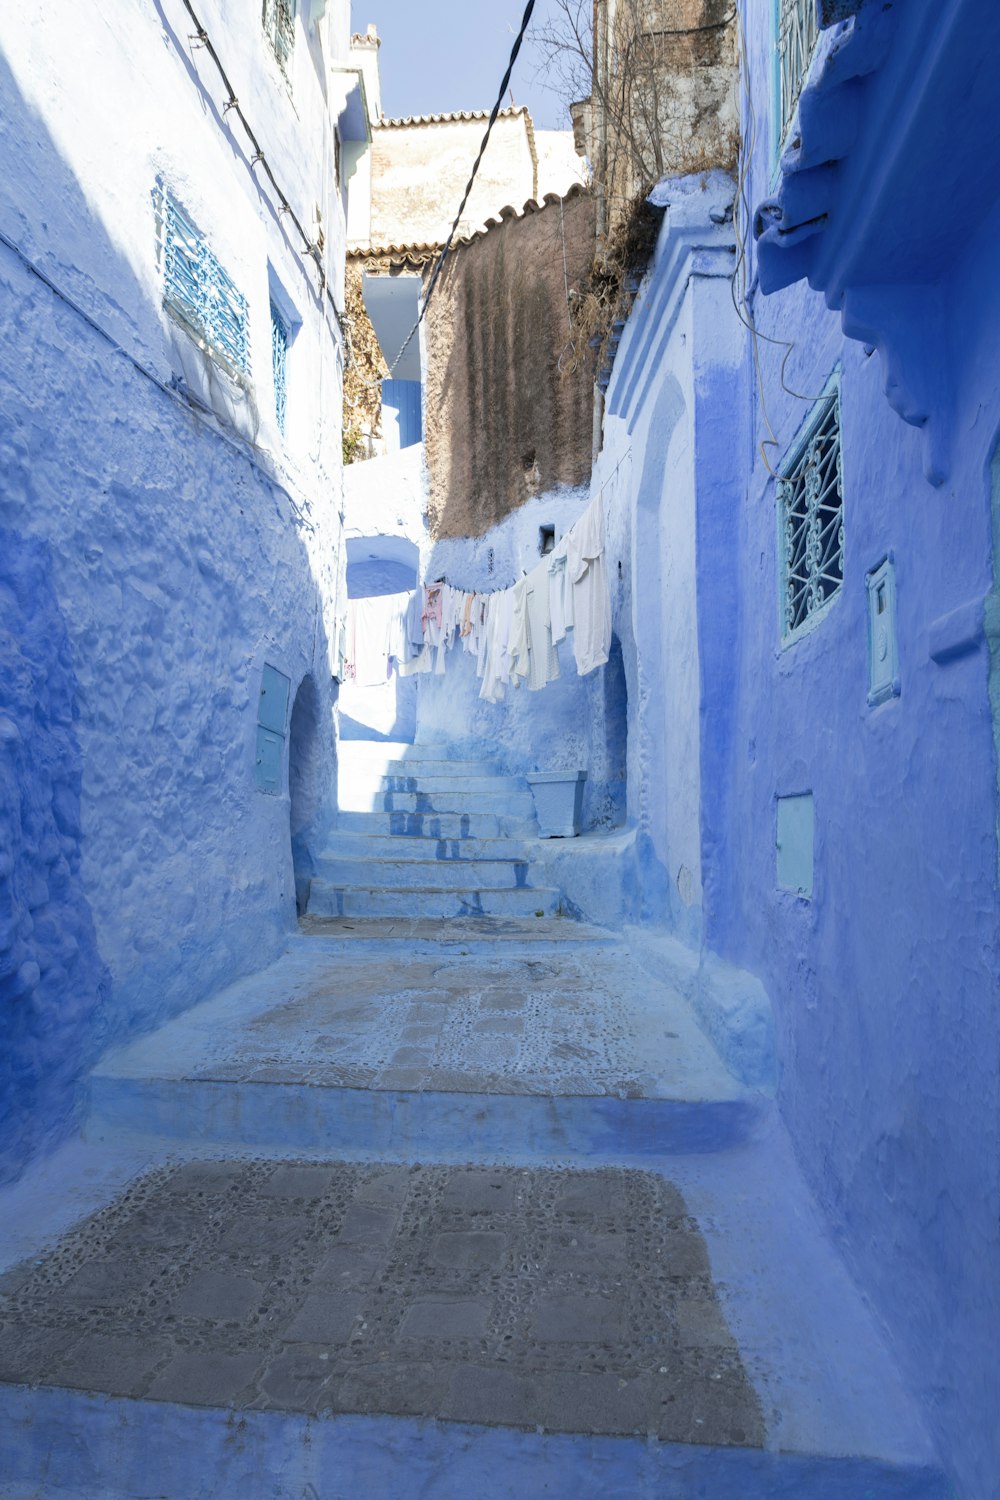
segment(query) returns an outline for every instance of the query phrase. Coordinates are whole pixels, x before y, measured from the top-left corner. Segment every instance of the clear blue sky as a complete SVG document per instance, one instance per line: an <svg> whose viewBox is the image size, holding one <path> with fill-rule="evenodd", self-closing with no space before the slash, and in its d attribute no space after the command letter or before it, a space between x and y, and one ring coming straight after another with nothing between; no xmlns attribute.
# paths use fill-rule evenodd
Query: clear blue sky
<svg viewBox="0 0 1000 1500"><path fill-rule="evenodd" d="M384 114L390 116L492 108L525 7L525 0L367 0L351 0L352 31L361 32L374 22L382 39L380 58ZM515 66L512 82L514 102L527 104L539 128L571 128L565 106L535 78L539 60L530 45L530 29ZM552 18L555 0L536 0L531 27Z"/></svg>

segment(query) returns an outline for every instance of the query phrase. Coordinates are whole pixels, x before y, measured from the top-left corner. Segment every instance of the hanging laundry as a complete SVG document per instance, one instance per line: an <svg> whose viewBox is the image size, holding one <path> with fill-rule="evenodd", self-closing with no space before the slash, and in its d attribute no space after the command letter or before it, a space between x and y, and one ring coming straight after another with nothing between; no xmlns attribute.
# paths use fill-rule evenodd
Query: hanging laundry
<svg viewBox="0 0 1000 1500"><path fill-rule="evenodd" d="M490 596L489 633L480 698L493 702L501 701L511 675L509 648L513 623L514 601L514 592L511 588Z"/></svg>
<svg viewBox="0 0 1000 1500"><path fill-rule="evenodd" d="M510 665L509 670L510 678L515 681L515 686L519 686L517 679L527 678L530 670L530 645L528 631L527 602L527 577L520 579L513 589L512 621L510 631L508 652Z"/></svg>
<svg viewBox="0 0 1000 1500"><path fill-rule="evenodd" d="M608 661L611 641L611 602L604 555L604 522L603 497L599 493L567 535L567 572L572 588L573 642L578 674L583 675Z"/></svg>
<svg viewBox="0 0 1000 1500"><path fill-rule="evenodd" d="M557 645L566 638L567 633L573 626L572 588L567 575L568 533L558 541L548 559L549 579L550 617L553 644Z"/></svg>
<svg viewBox="0 0 1000 1500"><path fill-rule="evenodd" d="M396 606L392 596L376 596L348 600L348 641L350 656L347 674L361 686L374 686L384 684L388 677L388 647L390 618Z"/></svg>
<svg viewBox="0 0 1000 1500"><path fill-rule="evenodd" d="M605 557L603 499L599 494L554 549L512 588L482 594L456 589L442 580L405 594L350 601L346 623L343 671L363 686L381 685L394 668L401 677L430 672L445 675L447 653L456 645L473 658L483 701L500 702L509 686L537 691L561 676L558 646L571 632L578 675L586 674L608 661L611 637L611 605Z"/></svg>
<svg viewBox="0 0 1000 1500"><path fill-rule="evenodd" d="M531 691L538 691L561 676L558 654L553 643L550 604L549 570L547 557L526 578L526 606L529 642L529 671L528 686Z"/></svg>

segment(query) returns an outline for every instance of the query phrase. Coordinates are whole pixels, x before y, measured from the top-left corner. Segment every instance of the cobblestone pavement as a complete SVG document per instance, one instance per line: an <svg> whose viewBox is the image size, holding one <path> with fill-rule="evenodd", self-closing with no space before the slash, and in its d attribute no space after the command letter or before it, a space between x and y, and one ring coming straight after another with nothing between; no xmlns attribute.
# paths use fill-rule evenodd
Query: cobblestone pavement
<svg viewBox="0 0 1000 1500"><path fill-rule="evenodd" d="M226 1160L155 1169L70 1233L47 1255L21 1264L0 1279L0 1380L199 1405L295 1411L406 1414L496 1425L606 1434L653 1433L663 1440L752 1447L763 1444L763 1419L711 1281L705 1245L677 1189L653 1173L619 1168L595 1171Z"/></svg>

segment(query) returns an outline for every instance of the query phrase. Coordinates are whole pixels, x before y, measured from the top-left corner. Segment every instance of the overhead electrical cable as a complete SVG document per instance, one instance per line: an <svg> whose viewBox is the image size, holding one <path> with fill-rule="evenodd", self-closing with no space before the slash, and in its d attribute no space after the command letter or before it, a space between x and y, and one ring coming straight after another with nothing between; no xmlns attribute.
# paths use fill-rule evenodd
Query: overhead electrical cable
<svg viewBox="0 0 1000 1500"><path fill-rule="evenodd" d="M529 0L525 8L520 27L512 48L507 68L500 85L496 101L491 112L486 129L460 204L446 241L437 259L417 318L389 368L388 378L390 378L424 318L432 295L457 232L495 122L502 107L512 74L535 4L535 0Z"/></svg>
<svg viewBox="0 0 1000 1500"><path fill-rule="evenodd" d="M304 253L314 261L319 271L321 296L325 295L334 313L338 328L343 337L341 316L329 286L321 251L315 242L311 240L283 191L241 106L235 91L217 51L190 0L181 0L195 28L192 40L207 51L218 72L226 91L226 101L223 107L223 114L235 113L243 128L254 152L250 165L262 167L276 194L282 213L287 214L303 241Z"/></svg>

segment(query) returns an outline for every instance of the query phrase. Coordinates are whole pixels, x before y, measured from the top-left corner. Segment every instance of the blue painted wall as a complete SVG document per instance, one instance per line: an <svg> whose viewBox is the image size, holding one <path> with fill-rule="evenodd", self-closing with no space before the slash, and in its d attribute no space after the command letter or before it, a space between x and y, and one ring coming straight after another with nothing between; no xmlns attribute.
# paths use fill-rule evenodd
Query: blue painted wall
<svg viewBox="0 0 1000 1500"><path fill-rule="evenodd" d="M947 394L932 408L936 450L950 456L944 483L928 483L927 432L904 422L886 399L882 362L842 334L841 321L804 282L751 304L761 334L790 344L784 383L806 397L821 392L835 366L841 365L846 574L841 594L819 626L783 650L779 633L776 488L759 454L770 423L778 442L765 450L776 466L812 406L781 386L783 347L760 342L763 399L752 394L738 450L747 457L746 497L723 548L699 522L699 621L706 691L718 704L707 730L704 824L706 944L762 977L774 1003L781 1065L780 1103L800 1158L854 1273L880 1313L901 1366L919 1395L961 1495L992 1496L998 1472L996 1350L999 1346L997 1201L1000 1194L1000 1019L998 1015L997 778L988 689L988 652L980 624L947 661L932 658L941 618L961 609L979 621L991 582L990 465L1000 428L1000 291L995 270L998 217L995 201L976 231L940 250L932 285L883 293L904 339L910 388ZM865 573L892 549L896 559L901 696L869 708ZM812 900L779 889L776 871L776 798L811 791L815 809L815 881ZM760 141L751 169L750 202L773 191L766 125L771 84L770 5L747 5L750 77ZM721 405L711 452L734 454L729 417ZM724 617L712 603L724 578L734 582L735 618ZM885 266L892 264L894 226L886 222ZM754 393L755 374L747 341L746 390ZM869 308L879 309L878 289L868 289ZM980 189L996 199L995 180Z"/></svg>
<svg viewBox="0 0 1000 1500"><path fill-rule="evenodd" d="M0 862L0 1115L3 1119L0 1172L10 1174L72 1127L80 1078L102 1047L161 1020L278 955L295 920L288 733L294 742L296 865L306 868L308 845L323 823L322 786L334 791L332 704L321 592L296 511L261 455L135 366L150 359L132 325L158 326L158 308L89 209L85 195L40 121L0 62L0 129L4 159L21 167L0 177L4 230L15 228L57 286L69 286L111 338L106 338L6 245L0 245ZM266 797L253 786L257 707L265 661L288 676L299 717L286 727L282 792ZM316 693L310 702L295 695L310 672ZM34 240L36 214L46 220L45 235Z"/></svg>
<svg viewBox="0 0 1000 1500"><path fill-rule="evenodd" d="M104 1026L110 979L98 954L93 921L81 880L81 800L82 758L76 732L77 688L68 635L53 587L51 550L44 542L0 530L0 1023L5 1041L0 1052L0 1180L11 1175L30 1154L60 1137L72 1122L73 1087L80 1070L95 1056Z"/></svg>

